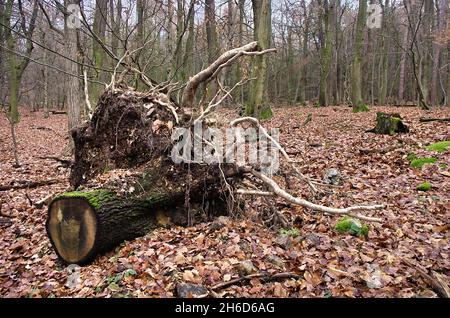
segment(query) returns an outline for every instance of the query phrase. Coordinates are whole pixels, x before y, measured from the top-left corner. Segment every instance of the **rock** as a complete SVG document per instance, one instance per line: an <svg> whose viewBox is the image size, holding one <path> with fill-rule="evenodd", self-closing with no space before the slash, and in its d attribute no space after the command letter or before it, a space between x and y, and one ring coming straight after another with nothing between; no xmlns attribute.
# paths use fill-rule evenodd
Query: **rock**
<svg viewBox="0 0 450 318"><path fill-rule="evenodd" d="M257 268L254 265L250 260L246 260L244 261L243 261L238 264L237 264L236 268L240 275L243 276L249 275L254 273L257 272Z"/></svg>
<svg viewBox="0 0 450 318"><path fill-rule="evenodd" d="M327 169L323 178L323 182L327 184L336 185L341 185L342 183L342 179L340 171L334 168L329 168L331 169Z"/></svg>
<svg viewBox="0 0 450 318"><path fill-rule="evenodd" d="M281 269L284 268L284 260L279 257L275 255L270 255L267 257L267 261L279 268Z"/></svg>
<svg viewBox="0 0 450 318"><path fill-rule="evenodd" d="M210 230L213 231L218 230L230 225L231 224L231 220L227 217L223 216L220 216L214 220L211 224L210 226Z"/></svg>
<svg viewBox="0 0 450 318"><path fill-rule="evenodd" d="M318 235L314 234L310 234L305 237L310 244L314 246L316 246L316 245L320 244L320 237Z"/></svg>
<svg viewBox="0 0 450 318"><path fill-rule="evenodd" d="M207 288L202 285L198 285L187 283L178 283L176 286L176 290L178 297L183 298L199 298L207 296L209 292L208 292Z"/></svg>
<svg viewBox="0 0 450 318"><path fill-rule="evenodd" d="M291 248L293 240L291 236L282 235L278 235L278 236L276 239L276 244L280 245L284 250L288 250Z"/></svg>

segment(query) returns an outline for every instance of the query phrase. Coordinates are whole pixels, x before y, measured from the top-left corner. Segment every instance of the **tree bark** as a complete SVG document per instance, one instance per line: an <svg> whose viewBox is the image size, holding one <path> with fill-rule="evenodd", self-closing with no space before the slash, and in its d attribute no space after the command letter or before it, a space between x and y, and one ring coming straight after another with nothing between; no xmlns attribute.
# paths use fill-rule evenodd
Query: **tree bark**
<svg viewBox="0 0 450 318"><path fill-rule="evenodd" d="M268 79L267 68L268 60L266 55L260 55L262 56L257 56L252 60L251 73L251 78L257 78L251 82L248 99L246 105L246 114L261 118L268 118L272 116L272 112L269 105L267 103L267 97ZM271 20L271 0L252 0L254 19L254 39L258 42L259 50L265 50L270 48L272 35Z"/></svg>
<svg viewBox="0 0 450 318"><path fill-rule="evenodd" d="M362 80L361 75L361 63L362 45L365 26L367 7L367 0L360 0L356 25L354 51L353 57L352 72L352 102L354 110L358 110L363 104L362 96L361 91L361 84Z"/></svg>

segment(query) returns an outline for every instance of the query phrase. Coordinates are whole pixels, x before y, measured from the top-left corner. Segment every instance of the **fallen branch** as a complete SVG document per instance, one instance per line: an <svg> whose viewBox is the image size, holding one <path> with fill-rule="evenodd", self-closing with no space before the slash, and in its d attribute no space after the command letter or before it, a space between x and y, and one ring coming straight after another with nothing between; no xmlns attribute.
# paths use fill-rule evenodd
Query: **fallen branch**
<svg viewBox="0 0 450 318"><path fill-rule="evenodd" d="M60 182L64 182L63 180L57 179L49 179L51 180L35 181L28 181L22 184L14 185L1 185L0 187L0 191L6 191L16 189L34 188L43 186L55 184Z"/></svg>
<svg viewBox="0 0 450 318"><path fill-rule="evenodd" d="M267 176L251 168L245 167L244 171L251 174L263 182L278 196L294 204L309 208L316 211L333 214L347 215L356 218L366 221L373 222L382 222L382 218L377 218L364 216L356 213L358 211L380 210L384 208L384 205L357 206L353 206L345 208L333 208L319 205L297 197L295 197L288 193L284 190L273 180Z"/></svg>
<svg viewBox="0 0 450 318"><path fill-rule="evenodd" d="M450 122L450 118L421 118L420 117L419 122L432 122L436 121L441 122Z"/></svg>
<svg viewBox="0 0 450 318"><path fill-rule="evenodd" d="M51 194L34 203L34 206L37 208L41 208L45 205L48 205L53 199L56 195L57 194Z"/></svg>
<svg viewBox="0 0 450 318"><path fill-rule="evenodd" d="M439 275L439 274L435 272L434 274L436 278L435 278L430 275L424 270L419 267L408 260L406 259L402 259L403 262L413 269L417 271L420 275L433 289L440 297L445 298L450 298L450 295L449 288L447 285Z"/></svg>
<svg viewBox="0 0 450 318"><path fill-rule="evenodd" d="M256 278L261 279L265 281L270 281L284 279L292 279L290 278L299 279L300 275L289 272L281 272L283 273L278 273L271 275L267 273L259 273L251 274L234 279L226 282L222 282L215 285L210 288L213 291L215 291L234 285L243 281L249 281L252 279Z"/></svg>
<svg viewBox="0 0 450 318"><path fill-rule="evenodd" d="M63 159L55 156L42 156L37 158L46 160L44 159L52 160L56 161L60 163L65 167L69 167L72 163L72 161L67 159Z"/></svg>

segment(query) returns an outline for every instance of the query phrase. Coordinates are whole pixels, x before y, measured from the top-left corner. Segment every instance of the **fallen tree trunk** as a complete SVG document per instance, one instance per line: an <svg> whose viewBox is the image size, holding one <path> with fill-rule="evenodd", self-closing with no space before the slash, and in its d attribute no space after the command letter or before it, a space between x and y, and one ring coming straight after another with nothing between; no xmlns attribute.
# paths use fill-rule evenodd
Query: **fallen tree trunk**
<svg viewBox="0 0 450 318"><path fill-rule="evenodd" d="M175 219L175 210L166 210L176 204L171 194L159 194L149 195L145 200L122 198L113 193L106 190L95 190L88 192L71 192L63 194L54 199L49 207L46 227L49 238L59 257L68 263L84 264L99 254L107 251L122 242L145 234L158 226L166 225L169 219Z"/></svg>

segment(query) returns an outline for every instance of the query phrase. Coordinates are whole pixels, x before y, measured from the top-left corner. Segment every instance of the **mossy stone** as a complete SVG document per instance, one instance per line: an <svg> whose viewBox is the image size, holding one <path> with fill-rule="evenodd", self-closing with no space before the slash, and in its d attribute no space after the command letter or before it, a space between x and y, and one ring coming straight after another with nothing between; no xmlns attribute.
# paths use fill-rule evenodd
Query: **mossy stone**
<svg viewBox="0 0 450 318"><path fill-rule="evenodd" d="M336 223L335 230L339 232L340 233L348 233L355 236L367 236L369 230L367 225L362 223L358 220L348 217L343 217Z"/></svg>
<svg viewBox="0 0 450 318"><path fill-rule="evenodd" d="M427 191L431 189L432 188L432 184L428 182L423 182L425 183L422 183L417 186L417 190L422 191Z"/></svg>

